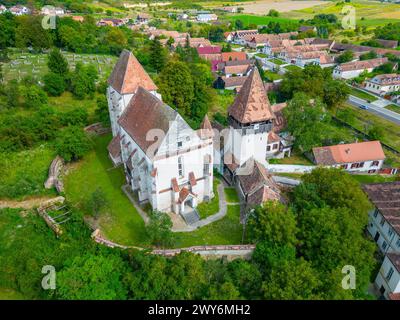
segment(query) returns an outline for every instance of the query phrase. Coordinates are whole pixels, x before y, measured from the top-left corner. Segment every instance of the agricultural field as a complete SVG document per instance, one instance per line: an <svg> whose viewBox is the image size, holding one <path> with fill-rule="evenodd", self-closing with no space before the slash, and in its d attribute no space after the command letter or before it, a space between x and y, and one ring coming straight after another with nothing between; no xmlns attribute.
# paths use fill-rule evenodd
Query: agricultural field
<svg viewBox="0 0 400 320"><path fill-rule="evenodd" d="M256 1L252 1L248 3L243 3L239 5L242 7L244 13L248 14L263 15L268 13L272 9L277 10L280 12L289 12L294 10L298 10L310 8L323 5L326 2L322 1L313 1L315 0L307 1L302 1L292 0L294 1L286 0L260 0Z"/></svg>
<svg viewBox="0 0 400 320"><path fill-rule="evenodd" d="M35 80L39 81L48 70L47 65L47 54L35 54L24 52L19 52L15 51L9 55L10 62L3 64L4 81L8 81L13 79L20 80L28 76L32 76ZM99 73L100 79L104 79L111 73L113 65L116 63L117 57L109 55L79 54L64 52L63 54L68 61L71 69L75 67L76 63L81 62L84 64L95 64Z"/></svg>
<svg viewBox="0 0 400 320"><path fill-rule="evenodd" d="M374 1L354 0L350 3L327 1L324 4L310 8L305 8L282 13L282 17L298 19L309 19L318 14L334 14L338 16L343 16L342 12L343 6L350 5L354 7L356 11L356 20L358 25L370 27L386 24L390 22L396 22L400 17L400 5L392 3L385 3Z"/></svg>
<svg viewBox="0 0 400 320"><path fill-rule="evenodd" d="M233 15L230 15L227 19L233 23L237 20L241 20L245 26L247 26L251 24L260 25L268 25L269 22L278 22L282 25L291 24L298 24L298 21L295 20L291 18L281 17L271 17L264 15L266 16L259 16L247 14L237 14Z"/></svg>

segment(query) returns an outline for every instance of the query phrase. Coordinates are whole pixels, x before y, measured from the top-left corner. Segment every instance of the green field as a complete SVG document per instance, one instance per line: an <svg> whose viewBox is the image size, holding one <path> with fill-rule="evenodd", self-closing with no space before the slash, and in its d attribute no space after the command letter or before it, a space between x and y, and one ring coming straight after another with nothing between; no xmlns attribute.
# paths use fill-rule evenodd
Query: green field
<svg viewBox="0 0 400 320"><path fill-rule="evenodd" d="M279 59L274 58L269 60L270 62L275 64L278 65L282 65L287 63Z"/></svg>
<svg viewBox="0 0 400 320"><path fill-rule="evenodd" d="M264 73L265 77L269 79L271 81L273 81L283 79L283 76L277 73L267 70L265 70Z"/></svg>
<svg viewBox="0 0 400 320"><path fill-rule="evenodd" d="M214 198L208 203L204 202L199 204L197 208L197 210L201 219L203 219L207 218L207 217L215 214L218 213L219 209L219 195L217 190L218 186L221 182L218 178L214 178L213 184Z"/></svg>
<svg viewBox="0 0 400 320"><path fill-rule="evenodd" d="M283 68L289 71L293 70L297 70L301 69L301 68L295 65L290 65L286 66Z"/></svg>
<svg viewBox="0 0 400 320"><path fill-rule="evenodd" d="M228 20L233 23L237 20L241 20L243 22L244 26L247 26L251 24L254 24L258 26L264 25L268 25L268 23L273 22L278 22L282 25L289 24L298 25L298 21L297 21L292 18L278 17L260 16L248 14L236 14L238 15L233 15L228 17Z"/></svg>
<svg viewBox="0 0 400 320"><path fill-rule="evenodd" d="M39 81L48 70L47 65L47 54L33 54L25 52L20 52L14 51L9 56L10 62L4 64L3 67L4 79L7 81L14 79L20 80L27 76L31 76L35 79ZM70 68L73 69L78 62L82 62L84 64L92 64L96 65L101 79L108 77L117 59L117 57L109 55L79 54L64 52L63 54L68 60Z"/></svg>

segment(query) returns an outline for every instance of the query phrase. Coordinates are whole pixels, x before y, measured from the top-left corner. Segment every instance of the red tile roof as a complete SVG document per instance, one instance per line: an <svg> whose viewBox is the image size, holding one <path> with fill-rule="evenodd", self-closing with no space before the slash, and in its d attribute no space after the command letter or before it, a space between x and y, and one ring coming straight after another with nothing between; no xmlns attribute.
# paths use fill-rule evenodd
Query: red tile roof
<svg viewBox="0 0 400 320"><path fill-rule="evenodd" d="M221 47L219 46L206 46L202 47L198 47L197 50L197 51L199 55L206 54L212 54L221 53Z"/></svg>
<svg viewBox="0 0 400 320"><path fill-rule="evenodd" d="M400 273L400 254L398 253L387 253L387 256L388 258L394 266L399 273Z"/></svg>
<svg viewBox="0 0 400 320"><path fill-rule="evenodd" d="M205 116L199 130L197 132L200 138L202 139L206 139L213 138L214 136L214 134L212 126L207 115L205 115Z"/></svg>
<svg viewBox="0 0 400 320"><path fill-rule="evenodd" d="M242 60L246 60L247 58L247 54L244 52L236 52L232 51L234 52L223 52L221 53L222 59L222 61L227 61Z"/></svg>
<svg viewBox="0 0 400 320"><path fill-rule="evenodd" d="M234 102L228 109L228 114L234 118L239 122L243 124L258 122L269 120L274 118L270 103L259 73L257 68L254 68L246 80Z"/></svg>
<svg viewBox="0 0 400 320"><path fill-rule="evenodd" d="M364 142L348 144L343 144L331 146L313 148L313 152L317 165L330 165L361 162L368 161L384 160L385 156L380 141L367 141L369 142Z"/></svg>
<svg viewBox="0 0 400 320"><path fill-rule="evenodd" d="M121 154L121 148L120 143L121 139L119 134L112 139L107 148L110 154L114 159L119 157Z"/></svg>
<svg viewBox="0 0 400 320"><path fill-rule="evenodd" d="M127 50L123 50L108 80L108 84L121 94L134 94L140 85L147 90L152 91L158 90L156 86L153 81L147 73L143 68L136 58L131 52Z"/></svg>
<svg viewBox="0 0 400 320"><path fill-rule="evenodd" d="M156 97L148 91L141 87L139 87L136 93L131 100L123 113L119 119L118 122L121 126L144 152L154 143L154 141L146 139L147 133L153 129L161 129L166 135L169 130L169 122L175 120L177 116L177 112L167 105L162 102ZM155 156L149 154L149 157Z"/></svg>

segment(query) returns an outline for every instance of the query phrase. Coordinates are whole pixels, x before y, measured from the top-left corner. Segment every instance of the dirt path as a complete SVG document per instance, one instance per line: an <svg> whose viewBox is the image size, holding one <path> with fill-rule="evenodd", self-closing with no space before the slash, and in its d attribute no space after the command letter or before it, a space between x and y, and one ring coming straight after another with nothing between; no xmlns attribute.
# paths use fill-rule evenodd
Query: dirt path
<svg viewBox="0 0 400 320"><path fill-rule="evenodd" d="M43 196L41 197L35 197L20 201L14 200L0 200L0 209L7 208L12 208L31 209L37 207L39 207L42 202L47 201L54 198L54 196Z"/></svg>

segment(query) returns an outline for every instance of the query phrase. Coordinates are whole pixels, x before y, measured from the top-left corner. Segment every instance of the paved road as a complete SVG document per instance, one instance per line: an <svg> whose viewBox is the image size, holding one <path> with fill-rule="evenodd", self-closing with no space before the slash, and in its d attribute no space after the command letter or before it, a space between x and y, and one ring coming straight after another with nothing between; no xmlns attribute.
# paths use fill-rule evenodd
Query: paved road
<svg viewBox="0 0 400 320"><path fill-rule="evenodd" d="M367 111L373 114L374 114L400 125L400 114L384 108L376 106L372 104L367 102L367 101L354 96L350 95L348 101L351 105L358 107L362 105L367 106L368 110Z"/></svg>

